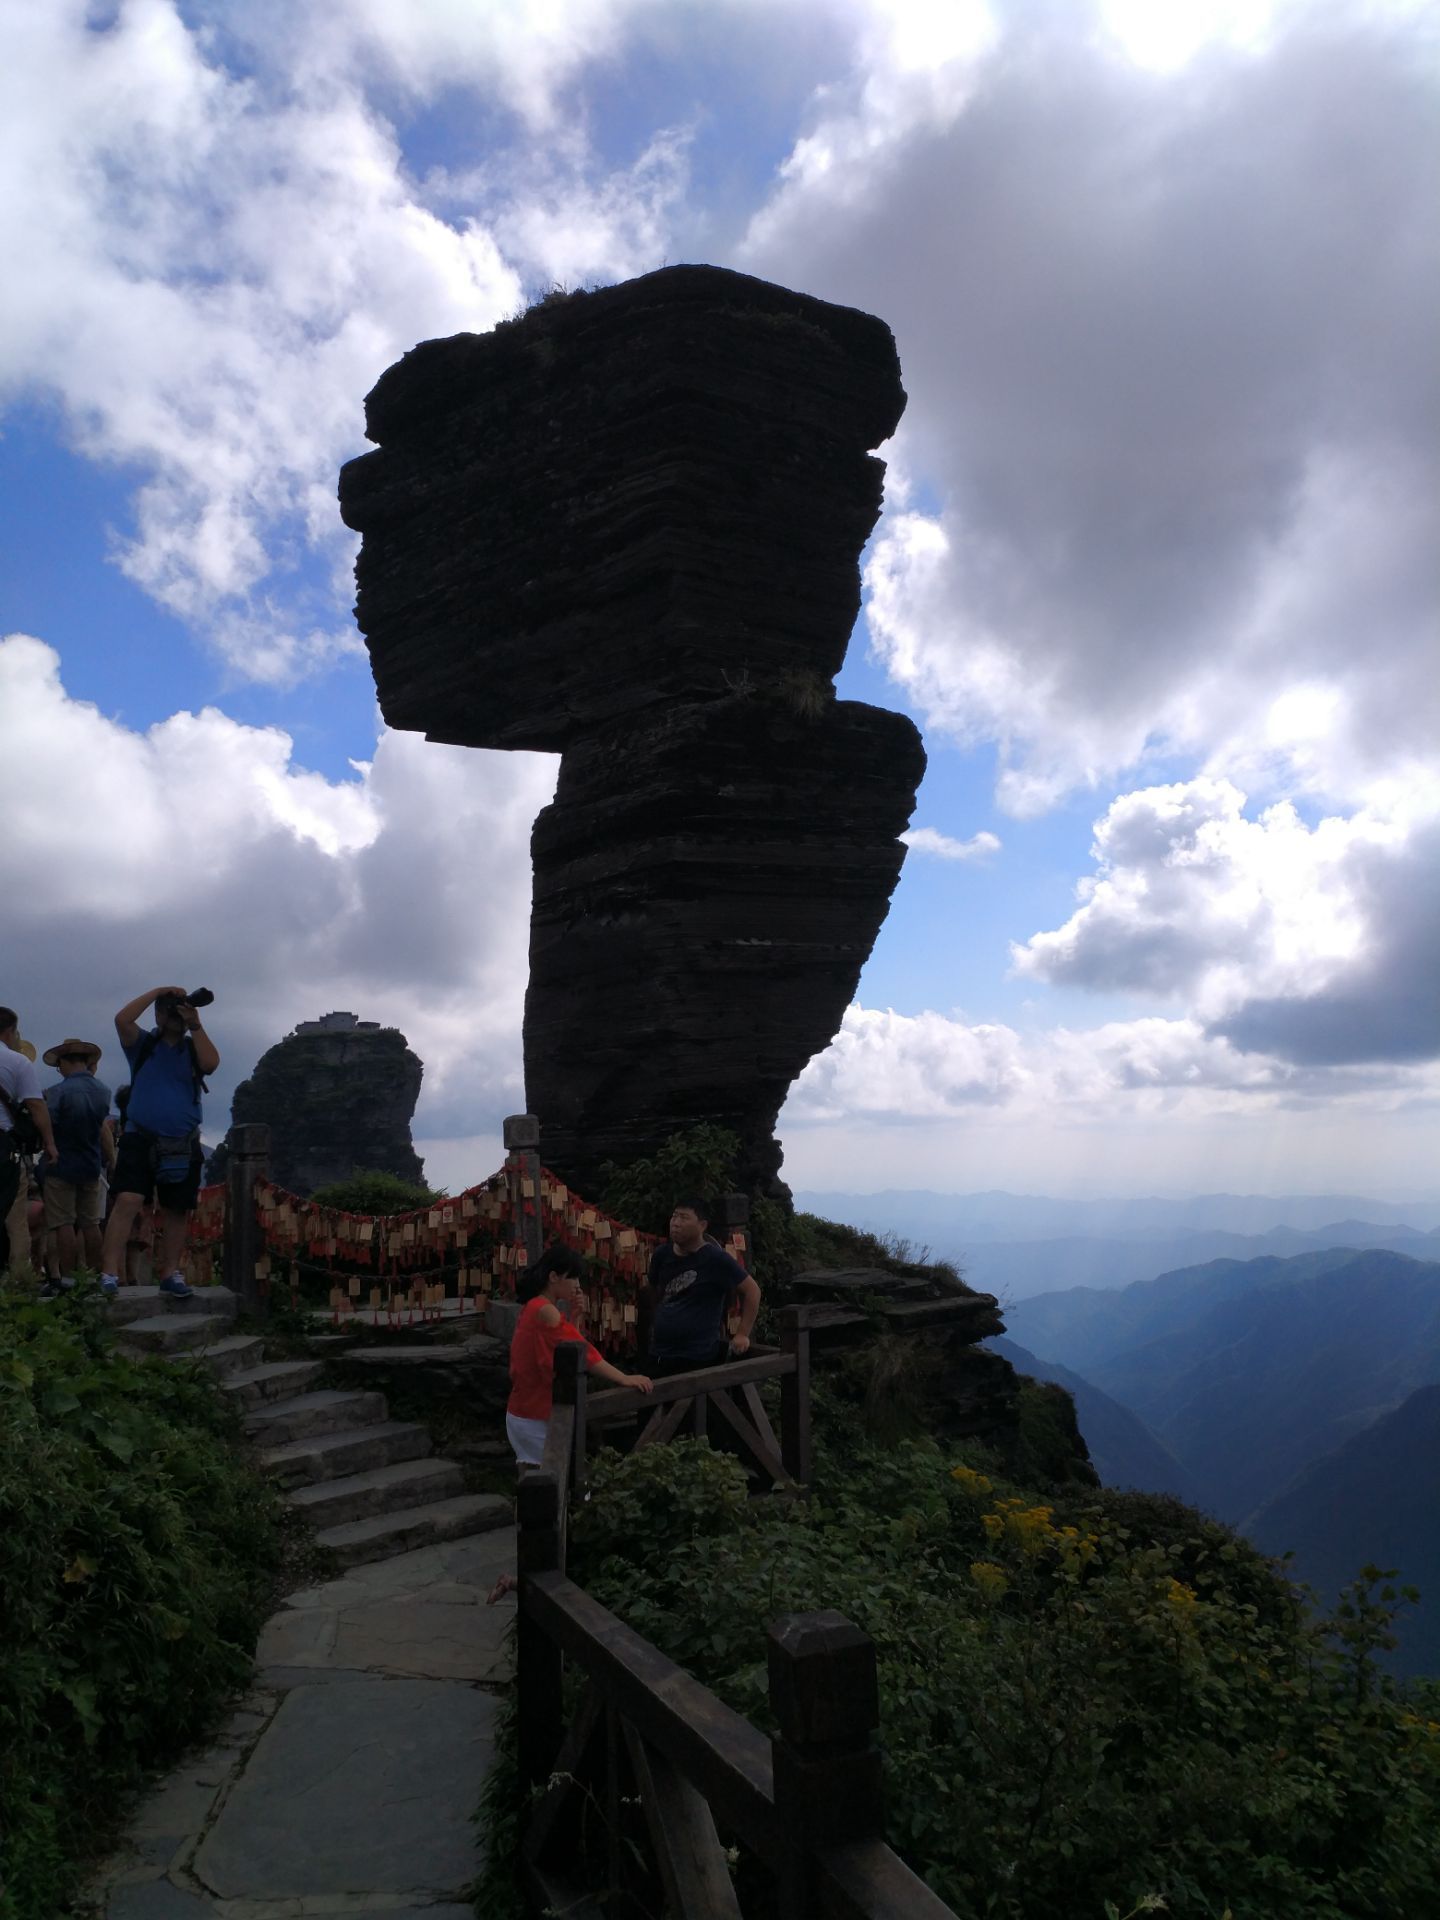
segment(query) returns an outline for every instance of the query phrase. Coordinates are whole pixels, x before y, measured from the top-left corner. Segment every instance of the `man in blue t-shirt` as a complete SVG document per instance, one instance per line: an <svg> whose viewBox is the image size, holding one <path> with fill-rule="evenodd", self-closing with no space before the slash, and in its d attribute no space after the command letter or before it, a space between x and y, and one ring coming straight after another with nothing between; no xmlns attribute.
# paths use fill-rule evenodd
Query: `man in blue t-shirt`
<svg viewBox="0 0 1440 1920"><path fill-rule="evenodd" d="M202 1078L217 1070L220 1058L184 988L160 987L137 996L116 1014L115 1026L131 1068L130 1094L112 1182L114 1202L104 1241L102 1287L108 1293L116 1292L127 1241L141 1208L157 1201L163 1213L156 1267L161 1292L183 1299L192 1293L180 1270L188 1216L196 1203L203 1155L200 1140ZM153 1032L142 1033L138 1019L153 1003L157 1019Z"/></svg>
<svg viewBox="0 0 1440 1920"><path fill-rule="evenodd" d="M757 1284L724 1249L706 1238L709 1209L704 1201L688 1196L676 1202L672 1210L669 1240L654 1251L649 1270L651 1320L649 1374L665 1375L719 1363L729 1355L745 1354L761 1297ZM738 1293L742 1326L733 1338L726 1337L725 1322L730 1304Z"/></svg>

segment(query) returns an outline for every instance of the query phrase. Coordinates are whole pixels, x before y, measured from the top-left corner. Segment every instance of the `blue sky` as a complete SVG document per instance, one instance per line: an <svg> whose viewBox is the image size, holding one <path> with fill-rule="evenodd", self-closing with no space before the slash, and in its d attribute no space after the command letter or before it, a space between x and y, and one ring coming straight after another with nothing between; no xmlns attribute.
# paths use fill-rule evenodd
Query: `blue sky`
<svg viewBox="0 0 1440 1920"><path fill-rule="evenodd" d="M363 448L364 392L417 339L494 324L551 284L590 285L701 257L879 312L895 330L909 397L840 693L911 713L930 753L904 876L842 1032L797 1084L781 1128L797 1185L1432 1191L1440 1021L1433 980L1440 804L1434 653L1440 255L1425 189L1437 154L1433 23L1410 4L926 5L920 0L816 0L781 10L742 0L568 0L538 18L501 5L85 5L0 3L12 54L0 90L7 257L29 263L0 295L0 750L10 771L0 988L34 1032L107 1030L114 1005L153 975L211 976L223 1002L218 1102L288 1025L337 1003L402 1025L428 1064L418 1123L435 1175L453 1182L494 1156L497 1116L518 1106L529 827L554 765L384 735L348 602L352 543L333 507L338 464Z"/></svg>

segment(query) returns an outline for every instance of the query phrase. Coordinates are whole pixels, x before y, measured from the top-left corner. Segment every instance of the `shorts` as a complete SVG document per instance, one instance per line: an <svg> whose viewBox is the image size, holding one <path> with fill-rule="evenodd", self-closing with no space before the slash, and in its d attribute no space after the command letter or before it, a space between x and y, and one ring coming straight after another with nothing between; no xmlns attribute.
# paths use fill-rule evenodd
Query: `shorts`
<svg viewBox="0 0 1440 1920"><path fill-rule="evenodd" d="M44 1224L47 1230L63 1227L88 1228L99 1227L104 1207L101 1199L102 1183L100 1177L82 1182L72 1182L59 1179L52 1173L43 1182Z"/></svg>
<svg viewBox="0 0 1440 1920"><path fill-rule="evenodd" d="M119 1139L116 1161L110 1184L112 1193L117 1196L127 1193L139 1194L148 1205L153 1199L168 1212L185 1214L191 1212L197 1203L203 1157L197 1155L192 1158L186 1178L178 1182L156 1182L152 1152L153 1140L149 1135L128 1131Z"/></svg>
<svg viewBox="0 0 1440 1920"><path fill-rule="evenodd" d="M548 1421L520 1416L507 1412L506 1419L507 1435L519 1464L537 1466L542 1463L548 1430Z"/></svg>

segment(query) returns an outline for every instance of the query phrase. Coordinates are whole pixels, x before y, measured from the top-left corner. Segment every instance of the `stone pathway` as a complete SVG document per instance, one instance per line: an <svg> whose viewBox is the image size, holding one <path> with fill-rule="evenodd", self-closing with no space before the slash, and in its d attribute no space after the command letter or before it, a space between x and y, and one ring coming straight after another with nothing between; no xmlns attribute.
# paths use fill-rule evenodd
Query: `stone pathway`
<svg viewBox="0 0 1440 1920"><path fill-rule="evenodd" d="M489 1608L484 1599L499 1572L514 1567L514 1530L505 1528L355 1567L332 1581L291 1595L268 1624L259 1643L253 1689L210 1750L185 1762L142 1806L121 1852L101 1870L93 1907L108 1920L301 1920L362 1915L369 1920L472 1920L466 1895L480 1867L475 1809L493 1753L493 1729L509 1673L506 1636L514 1599Z"/></svg>

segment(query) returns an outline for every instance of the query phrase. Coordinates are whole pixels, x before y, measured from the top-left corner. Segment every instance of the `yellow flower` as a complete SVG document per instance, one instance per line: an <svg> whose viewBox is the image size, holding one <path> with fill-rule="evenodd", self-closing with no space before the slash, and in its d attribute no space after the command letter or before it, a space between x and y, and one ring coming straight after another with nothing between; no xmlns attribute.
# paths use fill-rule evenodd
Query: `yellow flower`
<svg viewBox="0 0 1440 1920"><path fill-rule="evenodd" d="M1198 1606L1197 1597L1193 1589L1172 1577L1169 1582L1166 1597L1167 1602L1178 1618L1188 1621L1192 1619Z"/></svg>
<svg viewBox="0 0 1440 1920"><path fill-rule="evenodd" d="M951 1478L967 1493L976 1498L988 1497L992 1491L992 1483L986 1476L962 1464L951 1469Z"/></svg>
<svg viewBox="0 0 1440 1920"><path fill-rule="evenodd" d="M983 1599L992 1604L1001 1600L1009 1588L1009 1580L1004 1570L994 1562L986 1561L970 1562L970 1572Z"/></svg>

